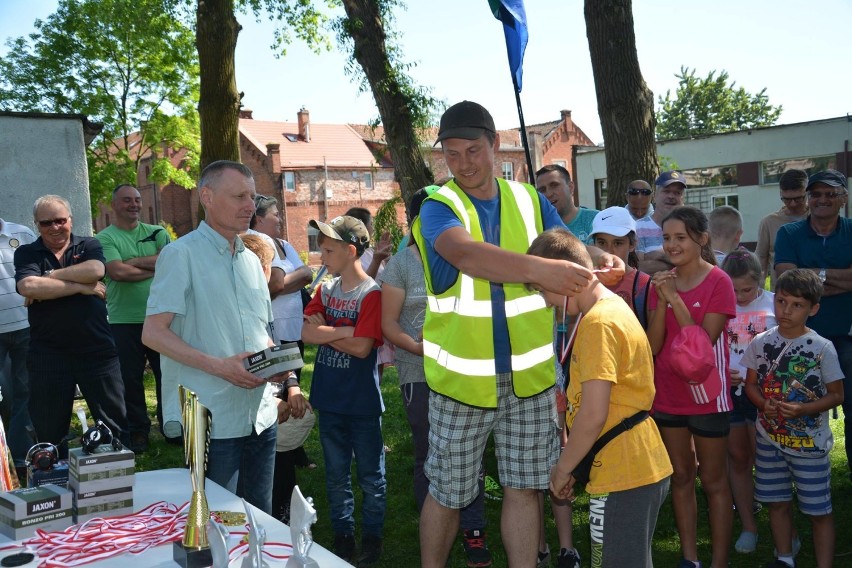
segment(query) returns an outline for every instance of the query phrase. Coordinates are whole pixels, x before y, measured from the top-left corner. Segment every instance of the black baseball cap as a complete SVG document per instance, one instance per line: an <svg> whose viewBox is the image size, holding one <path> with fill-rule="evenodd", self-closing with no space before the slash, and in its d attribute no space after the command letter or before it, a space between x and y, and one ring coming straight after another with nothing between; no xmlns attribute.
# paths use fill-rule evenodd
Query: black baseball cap
<svg viewBox="0 0 852 568"><path fill-rule="evenodd" d="M494 121L491 115L483 106L471 101L463 101L448 108L441 117L438 137L435 144L449 138L459 138L469 140L475 140L481 137L485 131L496 133Z"/></svg>
<svg viewBox="0 0 852 568"><path fill-rule="evenodd" d="M315 228L328 238L341 241L355 246L359 253L369 247L370 236L362 221L354 217L348 216L339 216L327 223L315 220L310 220L309 225Z"/></svg>
<svg viewBox="0 0 852 568"><path fill-rule="evenodd" d="M816 173L810 176L808 181L807 190L810 190L811 186L819 183L834 187L839 187L848 188L846 175L836 170L828 169Z"/></svg>

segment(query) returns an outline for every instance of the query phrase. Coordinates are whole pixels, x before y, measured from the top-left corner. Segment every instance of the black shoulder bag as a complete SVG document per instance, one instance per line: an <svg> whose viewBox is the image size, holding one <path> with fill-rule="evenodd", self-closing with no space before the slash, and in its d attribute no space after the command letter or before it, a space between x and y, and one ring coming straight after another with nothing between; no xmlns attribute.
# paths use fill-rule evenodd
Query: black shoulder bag
<svg viewBox="0 0 852 568"><path fill-rule="evenodd" d="M573 471L572 474L577 483L585 485L589 481L591 469L597 454L601 449L613 439L622 433L631 429L649 417L649 412L644 410L624 419L610 429L599 438Z"/></svg>

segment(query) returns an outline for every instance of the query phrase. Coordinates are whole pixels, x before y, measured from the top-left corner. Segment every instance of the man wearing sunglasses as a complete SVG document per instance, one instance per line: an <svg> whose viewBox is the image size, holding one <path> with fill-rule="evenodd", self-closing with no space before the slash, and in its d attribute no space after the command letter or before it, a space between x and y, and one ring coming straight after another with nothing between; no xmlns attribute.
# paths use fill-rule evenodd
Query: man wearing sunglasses
<svg viewBox="0 0 852 568"><path fill-rule="evenodd" d="M806 195L806 188L808 184L808 174L804 170L796 169L791 169L784 172L779 180L780 199L783 204L781 209L768 215L761 220L758 231L756 253L760 261L764 280L768 275L770 279L770 289L774 289L776 276L774 268L774 252L775 238L779 228L783 225L801 220L806 217L808 210Z"/></svg>
<svg viewBox="0 0 852 568"><path fill-rule="evenodd" d="M673 268L662 249L663 238L661 225L664 218L674 209L684 205L684 201L686 186L686 179L681 172L672 170L663 173L655 180L654 213L636 222L636 230L638 243L636 251L640 261L640 270L652 275L657 272Z"/></svg>
<svg viewBox="0 0 852 568"><path fill-rule="evenodd" d="M637 221L650 217L655 210L651 204L653 193L651 186L645 180L634 180L628 184L626 192L626 198L627 204L625 207L636 222Z"/></svg>
<svg viewBox="0 0 852 568"><path fill-rule="evenodd" d="M105 273L105 263L101 244L96 238L76 236L72 232L72 217L69 202L60 196L46 195L36 200L33 211L35 223L40 236L36 242L18 247L14 259L18 293L26 298L30 328L30 341L27 363L30 390L29 411L38 441L59 445L68 433L76 385L80 387L93 418L102 420L117 437L127 429L120 365L113 337L107 320L106 289L101 281ZM67 448L60 450L60 454L67 454Z"/></svg>
<svg viewBox="0 0 852 568"><path fill-rule="evenodd" d="M805 219L782 226L778 231L775 244L775 270L777 275L794 268L807 268L817 273L824 286L824 291L817 313L807 319L807 325L823 337L831 340L836 350L844 376L845 399L842 405L844 416L844 430L847 441L852 437L852 254L852 219L840 216L848 201L848 188L847 177L839 171L829 169L810 175L806 191L809 213ZM852 466L852 444L846 443L847 466Z"/></svg>

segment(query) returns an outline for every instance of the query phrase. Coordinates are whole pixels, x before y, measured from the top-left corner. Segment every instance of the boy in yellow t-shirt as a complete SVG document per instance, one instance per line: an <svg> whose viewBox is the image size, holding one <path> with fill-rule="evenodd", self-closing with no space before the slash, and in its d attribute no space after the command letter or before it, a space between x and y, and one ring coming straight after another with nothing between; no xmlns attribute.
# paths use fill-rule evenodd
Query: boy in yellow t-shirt
<svg viewBox="0 0 852 568"><path fill-rule="evenodd" d="M582 314L571 357L570 380L567 391L567 409L566 422L570 432L560 460L551 472L550 490L558 498L572 498L575 480L572 473L599 437L623 420L650 409L655 395L652 354L646 335L630 307L593 277L588 286L569 296L541 291L548 304L573 316ZM654 420L643 420L607 443L596 455L586 489L590 495L591 566L652 566L651 544L659 509L668 491L672 467ZM552 229L538 236L531 245L528 254L548 258L570 261L592 269L593 265L584 245L566 229Z"/></svg>

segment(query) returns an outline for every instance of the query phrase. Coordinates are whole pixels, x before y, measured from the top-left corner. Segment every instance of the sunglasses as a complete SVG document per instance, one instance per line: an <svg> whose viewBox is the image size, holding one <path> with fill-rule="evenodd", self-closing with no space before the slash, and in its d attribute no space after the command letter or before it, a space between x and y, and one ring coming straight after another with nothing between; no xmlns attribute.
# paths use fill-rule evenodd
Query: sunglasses
<svg viewBox="0 0 852 568"><path fill-rule="evenodd" d="M807 196L811 200L824 198L828 199L832 199L844 196L847 192L828 192L824 193L816 192L809 192Z"/></svg>
<svg viewBox="0 0 852 568"><path fill-rule="evenodd" d="M38 221L39 226L43 228L49 228L55 225L59 227L65 226L68 221L67 217L63 218L57 218L48 220L44 220Z"/></svg>
<svg viewBox="0 0 852 568"><path fill-rule="evenodd" d="M628 188L627 190L627 194L632 195L639 195L648 196L652 194L652 190L641 188L643 189L632 188Z"/></svg>

